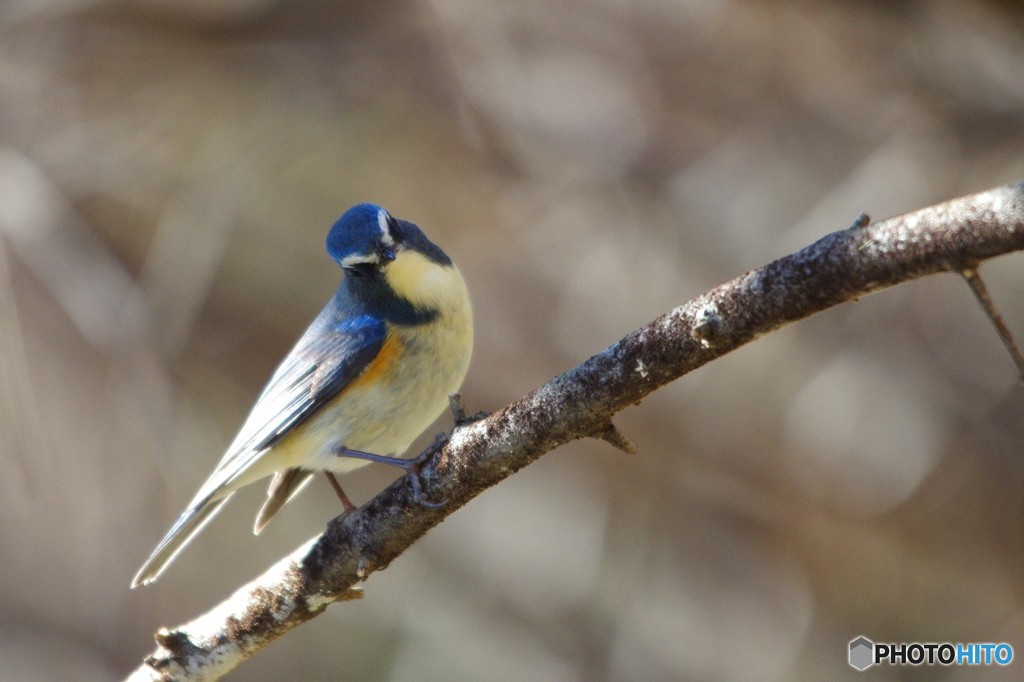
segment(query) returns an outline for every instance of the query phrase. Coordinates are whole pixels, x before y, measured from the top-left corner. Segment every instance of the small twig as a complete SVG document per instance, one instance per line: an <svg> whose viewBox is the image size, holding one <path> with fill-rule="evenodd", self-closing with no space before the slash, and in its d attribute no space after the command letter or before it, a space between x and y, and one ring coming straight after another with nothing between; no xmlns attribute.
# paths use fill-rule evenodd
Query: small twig
<svg viewBox="0 0 1024 682"><path fill-rule="evenodd" d="M596 438L601 439L627 454L633 455L637 454L638 450L634 443L624 436L611 421L608 421L603 428L590 435Z"/></svg>
<svg viewBox="0 0 1024 682"><path fill-rule="evenodd" d="M455 428L457 428L468 425L486 418L491 414L485 411L479 411L471 415L467 416L464 400L461 394L457 393L453 393L449 395L449 405Z"/></svg>
<svg viewBox="0 0 1024 682"><path fill-rule="evenodd" d="M854 221L851 225L849 229L854 230L861 229L868 226L871 221L869 214L862 212Z"/></svg>
<svg viewBox="0 0 1024 682"><path fill-rule="evenodd" d="M1018 380L1024 384L1024 357L1012 334L995 305L979 272L977 266L963 269L960 273L969 286L994 327L1004 346L1008 351L1018 370Z"/></svg>

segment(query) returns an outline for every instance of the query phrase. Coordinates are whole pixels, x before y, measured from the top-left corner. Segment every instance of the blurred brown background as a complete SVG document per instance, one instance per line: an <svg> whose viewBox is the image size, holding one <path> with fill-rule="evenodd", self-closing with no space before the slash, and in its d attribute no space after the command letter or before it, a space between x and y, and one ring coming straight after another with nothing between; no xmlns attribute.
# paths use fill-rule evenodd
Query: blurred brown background
<svg viewBox="0 0 1024 682"><path fill-rule="evenodd" d="M312 485L257 539L249 531L264 490L244 490L154 587L129 592L130 577L215 464L271 370L336 286L340 273L322 251L327 227L351 204L372 200L421 225L461 265L476 303L477 349L464 392L471 410L498 408L689 297L850 223L863 210L878 219L1024 177L1024 15L1017 3L653 0L646 2L361 2L245 0L14 0L0 8L0 679L111 679L127 673L153 648L152 631L193 618L313 534L340 509L327 485ZM471 503L368 584L365 600L339 606L280 640L236 672L232 679L482 680L856 679L846 662L846 642L861 633L877 641L1008 641L1024 656L1024 396L1012 365L963 283L950 275L898 287L785 329L685 378L616 419L641 450L630 458L595 440L564 447ZM1024 259L1011 255L982 268L1012 328L1024 336ZM347 490L365 501L396 475L372 466L349 477ZM888 670L883 677L960 679L977 669Z"/></svg>

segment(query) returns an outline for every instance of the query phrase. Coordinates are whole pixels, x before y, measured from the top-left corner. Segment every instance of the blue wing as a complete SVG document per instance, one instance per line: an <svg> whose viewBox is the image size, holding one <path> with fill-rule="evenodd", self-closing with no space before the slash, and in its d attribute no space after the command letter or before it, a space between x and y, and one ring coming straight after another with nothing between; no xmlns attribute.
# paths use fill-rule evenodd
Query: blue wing
<svg viewBox="0 0 1024 682"><path fill-rule="evenodd" d="M385 336L385 326L383 320L367 315L361 315L324 325L315 325L304 336L274 374L258 400L235 442L237 449L263 450L275 444L362 373L381 349Z"/></svg>
<svg viewBox="0 0 1024 682"><path fill-rule="evenodd" d="M379 318L364 314L353 314L341 289L312 324L274 373L227 452L181 516L165 536L135 577L133 586L152 582L185 545L213 516L240 485L239 481L262 454L358 377L380 351L386 335L385 323Z"/></svg>
<svg viewBox="0 0 1024 682"><path fill-rule="evenodd" d="M278 368L261 394L238 434L212 475L196 496L197 500L234 481L268 448L274 445L361 374L381 349L386 331L384 320L366 314L347 316L344 307L336 296L310 327Z"/></svg>

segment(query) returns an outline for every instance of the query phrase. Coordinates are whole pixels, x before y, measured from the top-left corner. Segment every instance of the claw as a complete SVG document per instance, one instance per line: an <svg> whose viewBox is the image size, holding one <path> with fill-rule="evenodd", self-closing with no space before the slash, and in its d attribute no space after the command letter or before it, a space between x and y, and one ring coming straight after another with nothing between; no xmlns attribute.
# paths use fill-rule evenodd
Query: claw
<svg viewBox="0 0 1024 682"><path fill-rule="evenodd" d="M406 469L410 476L413 489L414 500L423 507L434 509L441 508L447 504L447 499L435 503L426 499L423 493L420 475L422 469L448 442L449 436L442 432L437 435L432 443L417 456L411 460L404 460L408 465Z"/></svg>

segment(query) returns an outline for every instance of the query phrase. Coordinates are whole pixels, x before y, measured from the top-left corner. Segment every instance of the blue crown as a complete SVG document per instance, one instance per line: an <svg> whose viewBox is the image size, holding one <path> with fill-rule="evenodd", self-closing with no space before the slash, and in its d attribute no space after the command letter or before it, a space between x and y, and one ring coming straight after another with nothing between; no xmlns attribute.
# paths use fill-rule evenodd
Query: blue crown
<svg viewBox="0 0 1024 682"><path fill-rule="evenodd" d="M379 206L367 202L352 207L342 215L329 231L326 242L326 248L329 255L338 262L350 255L368 253L374 250L381 241L384 233L380 222L390 219L387 212Z"/></svg>

